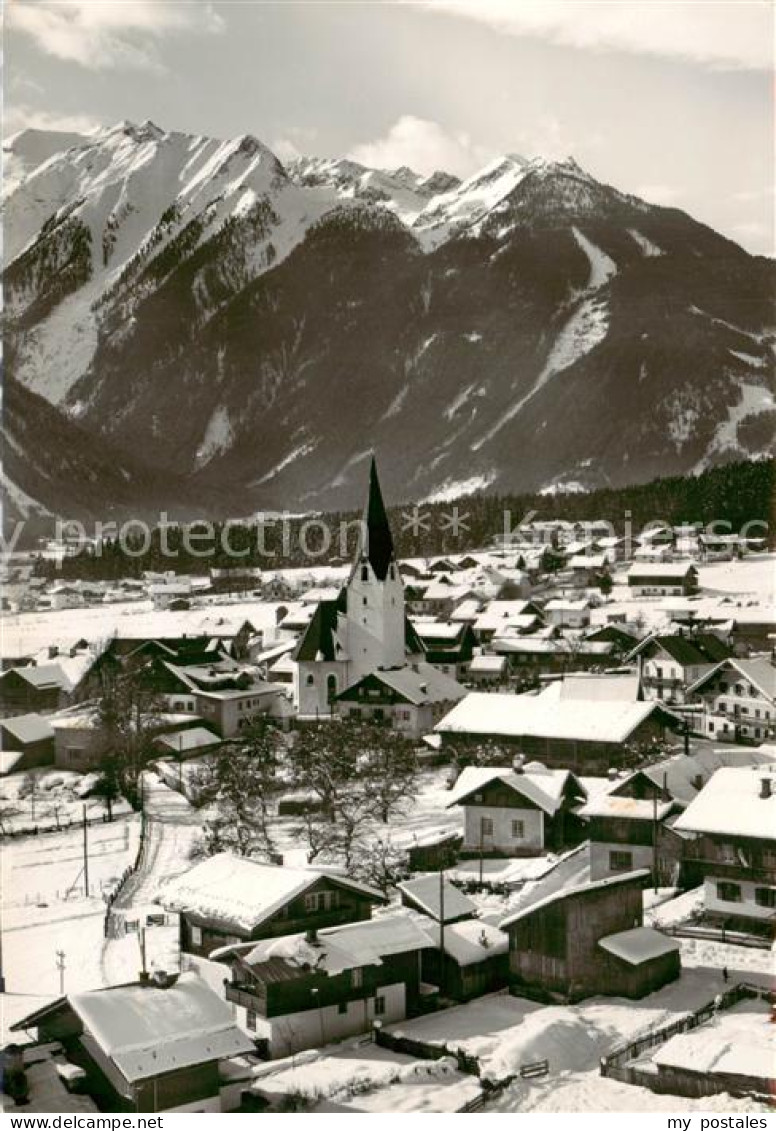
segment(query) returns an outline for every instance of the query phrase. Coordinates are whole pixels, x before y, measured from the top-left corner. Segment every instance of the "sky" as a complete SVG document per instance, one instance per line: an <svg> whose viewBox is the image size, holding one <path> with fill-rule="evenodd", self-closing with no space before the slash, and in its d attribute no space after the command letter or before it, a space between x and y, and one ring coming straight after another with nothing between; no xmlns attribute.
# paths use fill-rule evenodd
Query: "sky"
<svg viewBox="0 0 776 1131"><path fill-rule="evenodd" d="M424 173L441 167L466 177L501 153L573 158L596 178L656 203L680 207L757 254L774 254L773 8L769 0L376 0L269 0L6 0L5 135L25 127L83 130L123 120L152 120L164 128L227 138L252 132L285 160L299 153L350 157L388 169L406 164Z"/></svg>

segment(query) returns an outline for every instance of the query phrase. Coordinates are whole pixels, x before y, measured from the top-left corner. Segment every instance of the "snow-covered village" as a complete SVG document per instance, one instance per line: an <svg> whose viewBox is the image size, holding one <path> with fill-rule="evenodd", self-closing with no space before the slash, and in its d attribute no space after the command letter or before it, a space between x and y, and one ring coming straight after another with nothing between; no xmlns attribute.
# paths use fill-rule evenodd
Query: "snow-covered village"
<svg viewBox="0 0 776 1131"><path fill-rule="evenodd" d="M705 547L703 534L657 526L624 558L614 539L563 521L528 523L506 544L445 558L398 560L375 460L365 478L361 541L351 563L256 574L251 593L219 594L211 578L149 575L129 584L46 585L40 609L5 615L0 803L5 888L3 972L6 1063L27 1110L120 1111L693 1111L766 1111L774 1086L772 947L776 892L776 612L769 594L776 554L739 540ZM563 567L545 573L548 545ZM607 583L590 585L605 562Z"/></svg>
<svg viewBox="0 0 776 1131"><path fill-rule="evenodd" d="M776 1131L776 301L773 119L775 6L764 0L9 0L3 13L2 368L0 571L0 1120L13 1131L176 1131L238 1115L504 1115L557 1131L574 1115L615 1131L631 1112L645 1131Z"/></svg>

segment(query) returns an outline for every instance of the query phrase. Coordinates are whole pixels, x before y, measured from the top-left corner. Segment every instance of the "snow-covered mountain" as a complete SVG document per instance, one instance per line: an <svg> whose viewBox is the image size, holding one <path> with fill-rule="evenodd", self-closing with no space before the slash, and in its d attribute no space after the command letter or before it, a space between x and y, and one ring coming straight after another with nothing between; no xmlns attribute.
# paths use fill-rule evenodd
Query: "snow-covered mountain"
<svg viewBox="0 0 776 1131"><path fill-rule="evenodd" d="M95 459L127 470L119 502L147 509L162 497L184 511L196 498L241 514L257 507L349 504L357 495L367 451L374 446L394 497L452 496L467 483L498 489L556 489L566 483L621 484L767 450L776 418L772 393L773 267L676 210L656 207L597 182L574 162L502 156L463 182L441 170L425 178L408 168L376 171L348 159L300 158L286 165L251 135L225 141L126 123L85 135L27 130L4 145L6 347L11 396L38 406L32 417L50 432L54 419ZM15 496L61 511L84 504L76 468L59 469L63 448L20 428L20 413L7 414ZM89 512L99 514L117 503L115 481L90 464Z"/></svg>

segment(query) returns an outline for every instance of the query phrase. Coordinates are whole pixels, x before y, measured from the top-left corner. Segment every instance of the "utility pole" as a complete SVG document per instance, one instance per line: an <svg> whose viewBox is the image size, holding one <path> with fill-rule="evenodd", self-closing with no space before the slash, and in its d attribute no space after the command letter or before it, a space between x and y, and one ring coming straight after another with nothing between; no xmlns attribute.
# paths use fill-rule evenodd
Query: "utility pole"
<svg viewBox="0 0 776 1131"><path fill-rule="evenodd" d="M483 860L484 846L484 822L485 818L480 817L479 858L479 883L481 888L483 884L483 878L484 864Z"/></svg>
<svg viewBox="0 0 776 1131"><path fill-rule="evenodd" d="M445 974L445 920L444 897L444 869L440 867L439 878L439 939L440 961L440 990L444 990Z"/></svg>
<svg viewBox="0 0 776 1131"><path fill-rule="evenodd" d="M60 996L64 996L65 957L66 957L64 950L60 949L56 951L57 966L59 973L59 988Z"/></svg>
<svg viewBox="0 0 776 1131"><path fill-rule="evenodd" d="M658 838L657 836L658 822L657 814L658 810L658 788L655 784L653 792L653 819L652 823L653 851L653 884L655 895L658 891L658 860L657 856L658 850Z"/></svg>
<svg viewBox="0 0 776 1131"><path fill-rule="evenodd" d="M84 863L83 867L84 873L84 891L85 897L89 898L89 884L88 861L88 829L86 803L83 806L83 855Z"/></svg>

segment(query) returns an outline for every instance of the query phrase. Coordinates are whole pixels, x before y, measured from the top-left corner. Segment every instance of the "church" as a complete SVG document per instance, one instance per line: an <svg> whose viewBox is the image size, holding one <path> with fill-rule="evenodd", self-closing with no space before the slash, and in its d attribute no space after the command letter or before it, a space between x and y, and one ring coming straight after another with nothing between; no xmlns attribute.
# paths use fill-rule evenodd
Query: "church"
<svg viewBox="0 0 776 1131"><path fill-rule="evenodd" d="M336 599L320 602L296 649L295 698L299 721L310 721L340 714L357 715L377 721L389 721L410 733L423 731L430 720L465 696L467 689L425 661L424 647L406 613L403 583L396 560L392 536L373 457L357 554L348 580ZM392 678L366 680L379 673L394 673Z"/></svg>

